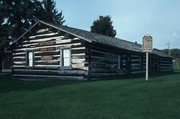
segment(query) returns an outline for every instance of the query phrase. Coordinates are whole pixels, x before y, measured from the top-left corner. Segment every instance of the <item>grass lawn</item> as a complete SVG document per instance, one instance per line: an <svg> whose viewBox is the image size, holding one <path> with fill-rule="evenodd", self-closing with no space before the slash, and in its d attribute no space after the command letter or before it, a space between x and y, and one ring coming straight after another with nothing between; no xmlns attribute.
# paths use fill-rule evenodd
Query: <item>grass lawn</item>
<svg viewBox="0 0 180 119"><path fill-rule="evenodd" d="M174 73L172 74L156 76L151 77L149 82L145 82L143 78L137 78L125 80L114 80L92 81L39 81L35 82L21 81L16 79L12 79L7 76L0 76L0 119L180 119L180 73Z"/></svg>

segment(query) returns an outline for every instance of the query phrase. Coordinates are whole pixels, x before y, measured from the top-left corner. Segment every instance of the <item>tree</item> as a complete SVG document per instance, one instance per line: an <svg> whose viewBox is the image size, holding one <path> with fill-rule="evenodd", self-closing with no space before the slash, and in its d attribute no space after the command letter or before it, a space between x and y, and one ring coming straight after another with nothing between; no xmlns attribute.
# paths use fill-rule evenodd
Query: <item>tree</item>
<svg viewBox="0 0 180 119"><path fill-rule="evenodd" d="M29 29L30 26L40 19L57 25L62 25L65 21L63 20L64 18L61 11L60 14L55 7L55 2L52 0L43 0L42 2L38 0L0 0L0 44L2 45L6 44L6 42L12 41L16 39L28 29Z"/></svg>
<svg viewBox="0 0 180 119"><path fill-rule="evenodd" d="M30 27L34 22L38 20L37 17L36 15L35 17L36 7L38 7L34 4L35 2L35 1L40 3L39 1L35 0L10 0L12 1L6 0L1 0L0 5L0 9L2 9L0 13L2 15L1 26L1 30L4 31L0 33L1 37L0 39L3 46L4 45L8 43L6 42L12 41L16 39Z"/></svg>
<svg viewBox="0 0 180 119"><path fill-rule="evenodd" d="M41 17L40 15L40 19L42 19L44 21L52 23L56 25L63 25L64 21L65 23L64 17L61 10L60 14L56 8L55 9L56 2L55 4L54 0L43 0L42 4L43 8L43 12Z"/></svg>
<svg viewBox="0 0 180 119"><path fill-rule="evenodd" d="M171 56L174 58L180 58L180 49L174 48L176 49L170 49ZM169 49L164 49L161 51L168 55Z"/></svg>
<svg viewBox="0 0 180 119"><path fill-rule="evenodd" d="M8 5L9 1L4 0L0 0L0 49L8 44L8 38L10 30L10 28L8 24L5 24L5 20L6 21L8 16L10 15L9 12L9 3Z"/></svg>
<svg viewBox="0 0 180 119"><path fill-rule="evenodd" d="M99 19L93 22L93 25L91 27L91 32L103 35L112 36L110 37L115 37L116 33L116 31L117 30L113 29L111 18L110 16L99 16Z"/></svg>

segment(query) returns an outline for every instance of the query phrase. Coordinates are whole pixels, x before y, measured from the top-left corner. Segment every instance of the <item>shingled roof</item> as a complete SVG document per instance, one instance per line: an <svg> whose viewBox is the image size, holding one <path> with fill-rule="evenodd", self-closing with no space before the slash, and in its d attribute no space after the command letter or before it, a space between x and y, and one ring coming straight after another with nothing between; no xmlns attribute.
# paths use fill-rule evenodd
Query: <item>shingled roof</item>
<svg viewBox="0 0 180 119"><path fill-rule="evenodd" d="M100 43L106 45L112 46L118 48L127 50L137 52L141 52L141 53L143 52L142 47L142 45L133 43L134 42L127 41L122 39L116 38L111 37L98 34L89 32L90 31L87 31L79 29L66 26L56 26L52 24L51 24L40 20L36 23L27 31L14 42L13 43L13 44L18 41L34 27L39 23L41 23L54 28L76 36L77 37L78 37L89 42L95 42ZM156 50L154 49L152 53L163 57L170 57L166 54L161 52L162 51Z"/></svg>

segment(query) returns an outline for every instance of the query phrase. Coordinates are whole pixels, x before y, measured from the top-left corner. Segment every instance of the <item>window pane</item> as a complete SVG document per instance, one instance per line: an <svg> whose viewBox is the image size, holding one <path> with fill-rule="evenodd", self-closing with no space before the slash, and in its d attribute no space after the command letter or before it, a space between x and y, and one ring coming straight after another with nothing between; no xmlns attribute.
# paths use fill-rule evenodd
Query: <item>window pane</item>
<svg viewBox="0 0 180 119"><path fill-rule="evenodd" d="M63 59L62 64L62 66L70 66L71 64L71 54L70 49L63 49L63 56L62 61Z"/></svg>
<svg viewBox="0 0 180 119"><path fill-rule="evenodd" d="M28 55L28 64L29 66L33 66L33 52L29 52Z"/></svg>
<svg viewBox="0 0 180 119"><path fill-rule="evenodd" d="M29 66L33 66L33 60L29 60Z"/></svg>
<svg viewBox="0 0 180 119"><path fill-rule="evenodd" d="M64 49L63 52L63 57L70 57L70 49Z"/></svg>
<svg viewBox="0 0 180 119"><path fill-rule="evenodd" d="M29 59L33 59L33 53L31 52L29 52Z"/></svg>
<svg viewBox="0 0 180 119"><path fill-rule="evenodd" d="M70 58L64 58L64 66L70 66Z"/></svg>

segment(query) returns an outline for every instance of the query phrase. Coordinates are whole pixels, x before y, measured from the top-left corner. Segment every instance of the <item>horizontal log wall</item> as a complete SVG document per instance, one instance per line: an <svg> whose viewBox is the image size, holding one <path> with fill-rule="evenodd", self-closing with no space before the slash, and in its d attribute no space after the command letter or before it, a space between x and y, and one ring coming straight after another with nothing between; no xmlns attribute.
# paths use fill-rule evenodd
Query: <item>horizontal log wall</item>
<svg viewBox="0 0 180 119"><path fill-rule="evenodd" d="M140 73L144 73L145 71L145 64L146 66L145 61L145 56L143 55L135 55L131 54L130 57L131 55L130 59L130 63L131 65L130 64L131 72L131 73L135 74Z"/></svg>
<svg viewBox="0 0 180 119"><path fill-rule="evenodd" d="M112 76L119 76L125 74L125 72L121 69L124 66L119 66L121 67L119 70L118 67L118 54L113 52L112 53L112 49L109 49L105 47L97 46L95 44L91 44L89 48L89 76L91 80L103 79L108 78L112 78ZM120 62L124 63L123 62L124 59L121 56Z"/></svg>
<svg viewBox="0 0 180 119"><path fill-rule="evenodd" d="M149 72L152 73L165 72L169 72L173 71L172 62L172 58L166 57L162 57L152 54L150 54L149 57Z"/></svg>
<svg viewBox="0 0 180 119"><path fill-rule="evenodd" d="M52 31L47 28L42 28L37 31L28 37L24 40L14 49L13 54L13 72L14 76L18 77L35 78L42 77L42 78L63 79L71 79L73 80L77 78L79 80L85 80L88 78L86 78L88 74L88 68L86 60L86 55L85 55L87 50L85 46L85 42L84 41L80 39L61 32L56 31ZM64 68L60 66L61 62L60 49L62 47L70 47L71 49L71 66L67 68ZM35 66L31 67L26 66L26 52L29 51L33 51L34 53L34 65ZM41 57L48 57L51 59L44 59Z"/></svg>
<svg viewBox="0 0 180 119"><path fill-rule="evenodd" d="M89 49L90 58L89 59L90 62L89 63L90 71L89 76L92 80L95 79L102 79L106 78L111 79L113 75L114 76L118 77L118 76L134 74L141 73L145 73L145 55L140 53L136 53L128 51L126 51L122 49L111 48L107 46L92 44ZM119 62L120 64L117 63ZM121 61L118 61L119 60Z"/></svg>
<svg viewBox="0 0 180 119"><path fill-rule="evenodd" d="M139 53L127 51L119 49L111 48L102 45L97 45L93 44L89 49L90 58L88 59L90 60L89 64L90 70L89 77L92 79L102 79L107 78L109 79L113 77L111 76L120 76L125 74L128 75L134 74L145 73L146 65L146 58L145 53ZM150 73L154 73L168 71L172 71L172 59L170 58L165 57L165 58L152 54L150 54L149 59L149 71ZM120 69L118 68L119 66L118 61L120 57Z"/></svg>
<svg viewBox="0 0 180 119"><path fill-rule="evenodd" d="M172 58L159 58L159 64L160 70L159 68L160 72L169 72L173 71L173 69L172 65L173 67L172 62Z"/></svg>

